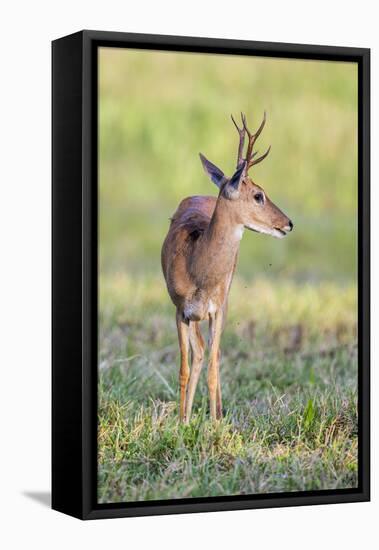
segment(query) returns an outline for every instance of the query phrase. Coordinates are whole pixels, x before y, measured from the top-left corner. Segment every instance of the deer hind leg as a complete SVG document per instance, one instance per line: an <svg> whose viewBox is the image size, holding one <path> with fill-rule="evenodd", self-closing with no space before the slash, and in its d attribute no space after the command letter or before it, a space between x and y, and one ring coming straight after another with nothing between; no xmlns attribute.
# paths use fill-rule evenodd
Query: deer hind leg
<svg viewBox="0 0 379 550"><path fill-rule="evenodd" d="M190 421L191 414L194 397L200 374L203 365L205 345L201 332L199 322L191 322L189 330L189 339L190 343L192 360L190 380L189 381L186 406L186 422Z"/></svg>
<svg viewBox="0 0 379 550"><path fill-rule="evenodd" d="M216 403L216 418L221 420L223 416L222 411L222 399L221 382L220 367L221 353L219 348L217 358L217 382ZM212 338L210 341L209 347L211 347ZM212 322L211 320L210 325Z"/></svg>
<svg viewBox="0 0 379 550"><path fill-rule="evenodd" d="M210 412L212 420L215 420L221 416L221 391L219 371L219 365L220 353L219 351L222 327L222 319L223 317L221 309L214 314L214 316L210 316L209 330L210 332L209 338L210 350L208 373L208 384L210 404Z"/></svg>
<svg viewBox="0 0 379 550"><path fill-rule="evenodd" d="M217 419L221 419L223 415L222 410L222 402L221 379L220 367L221 355L220 348L218 351L218 363L217 367L218 375L217 394L216 399L216 411ZM225 325L227 313L227 297L222 310L222 325L221 332Z"/></svg>
<svg viewBox="0 0 379 550"><path fill-rule="evenodd" d="M180 351L180 372L179 376L180 390L180 419L183 423L185 421L186 399L187 386L189 378L190 372L188 357L189 347L189 321L183 319L182 313L177 310L176 319Z"/></svg>

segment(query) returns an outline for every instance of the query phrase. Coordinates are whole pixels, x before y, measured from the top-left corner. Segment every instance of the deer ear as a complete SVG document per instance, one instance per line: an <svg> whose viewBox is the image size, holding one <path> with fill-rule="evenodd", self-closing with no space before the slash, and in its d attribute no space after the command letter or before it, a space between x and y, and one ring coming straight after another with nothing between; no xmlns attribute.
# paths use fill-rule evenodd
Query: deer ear
<svg viewBox="0 0 379 550"><path fill-rule="evenodd" d="M224 173L216 166L208 160L200 153L199 154L200 158L206 173L215 184L220 188L221 184L224 182L225 178Z"/></svg>
<svg viewBox="0 0 379 550"><path fill-rule="evenodd" d="M246 165L246 161L244 161L235 172L228 182L225 187L225 193L228 198L233 199L238 197L239 189L240 184L244 177Z"/></svg>

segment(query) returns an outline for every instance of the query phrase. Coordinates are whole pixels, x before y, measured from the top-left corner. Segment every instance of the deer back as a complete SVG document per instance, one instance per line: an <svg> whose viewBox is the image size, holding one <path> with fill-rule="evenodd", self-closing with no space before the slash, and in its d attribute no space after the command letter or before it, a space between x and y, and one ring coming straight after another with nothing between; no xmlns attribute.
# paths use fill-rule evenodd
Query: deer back
<svg viewBox="0 0 379 550"><path fill-rule="evenodd" d="M180 301L196 289L196 283L191 275L191 263L198 240L208 226L212 217L217 202L217 198L212 196L194 196L183 199L172 217L169 230L163 245L161 259L163 272L170 296L176 306L181 306Z"/></svg>

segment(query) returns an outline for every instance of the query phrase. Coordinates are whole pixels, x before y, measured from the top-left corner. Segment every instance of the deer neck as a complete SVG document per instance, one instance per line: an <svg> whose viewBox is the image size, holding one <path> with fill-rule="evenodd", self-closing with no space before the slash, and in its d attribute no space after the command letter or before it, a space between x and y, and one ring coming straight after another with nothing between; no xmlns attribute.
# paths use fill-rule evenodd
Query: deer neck
<svg viewBox="0 0 379 550"><path fill-rule="evenodd" d="M239 222L232 206L228 200L221 196L217 200L215 209L209 224L203 235L197 255L197 263L202 264L199 270L202 280L202 286L207 287L217 286L230 277L234 270L244 228L243 224Z"/></svg>
<svg viewBox="0 0 379 550"><path fill-rule="evenodd" d="M229 251L233 257L239 248L241 238L242 238L244 227L238 218L231 202L220 195L216 203L216 206L208 227L205 233L205 238L208 242L208 246L217 247L222 253L221 255L229 256Z"/></svg>

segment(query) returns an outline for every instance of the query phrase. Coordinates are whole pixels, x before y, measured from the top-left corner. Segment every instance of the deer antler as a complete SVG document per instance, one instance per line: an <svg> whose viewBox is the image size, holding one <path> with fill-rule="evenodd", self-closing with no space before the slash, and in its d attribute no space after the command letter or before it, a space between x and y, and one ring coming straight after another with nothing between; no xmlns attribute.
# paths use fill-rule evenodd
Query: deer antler
<svg viewBox="0 0 379 550"><path fill-rule="evenodd" d="M271 145L263 155L255 159L257 152L253 152L253 148L255 143L257 139L261 133L265 125L266 121L266 112L264 112L264 116L261 124L258 129L254 134L250 132L247 126L246 120L246 116L241 112L241 118L243 126L239 128L234 119L233 116L231 117L234 124L239 134L240 141L239 142L238 152L237 169L244 160L242 157L245 137L246 132L249 140L246 155L246 174L252 166L257 164L266 158L270 151Z"/></svg>
<svg viewBox="0 0 379 550"><path fill-rule="evenodd" d="M257 131L253 134L248 130L246 123L246 119L245 114L242 118L243 125L245 130L248 135L249 140L246 157L247 167L246 171L253 166L257 164L266 158L270 151L271 145L263 155L254 160L253 160L257 153L257 152L253 153L253 148L255 143L257 139L261 133L265 125L266 121L266 112L264 112L264 116L262 122Z"/></svg>
<svg viewBox="0 0 379 550"><path fill-rule="evenodd" d="M243 125L240 129L235 120L232 114L231 118L236 128L239 135L239 143L237 157L237 163L236 168L238 169L241 164L243 163L244 159L242 158L244 146L245 136L246 131L244 126ZM241 118L243 121L243 115L241 111Z"/></svg>

